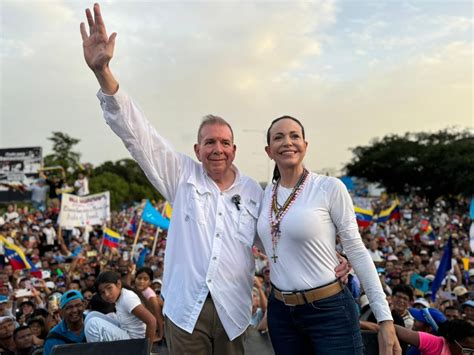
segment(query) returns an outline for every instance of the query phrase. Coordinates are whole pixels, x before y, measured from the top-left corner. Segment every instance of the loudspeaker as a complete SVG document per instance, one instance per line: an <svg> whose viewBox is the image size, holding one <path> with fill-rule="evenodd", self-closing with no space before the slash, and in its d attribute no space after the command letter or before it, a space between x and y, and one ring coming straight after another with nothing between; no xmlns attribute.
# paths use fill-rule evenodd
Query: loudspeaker
<svg viewBox="0 0 474 355"><path fill-rule="evenodd" d="M145 338L143 339L135 339L105 342L86 343L58 345L53 348L51 354L54 355L104 355L108 354L119 355L149 355L151 348L151 342Z"/></svg>

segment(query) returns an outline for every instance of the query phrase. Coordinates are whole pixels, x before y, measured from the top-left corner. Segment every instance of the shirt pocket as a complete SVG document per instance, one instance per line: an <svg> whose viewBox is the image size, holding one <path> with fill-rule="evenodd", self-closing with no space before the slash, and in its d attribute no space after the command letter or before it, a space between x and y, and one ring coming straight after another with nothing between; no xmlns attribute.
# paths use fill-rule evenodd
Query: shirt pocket
<svg viewBox="0 0 474 355"><path fill-rule="evenodd" d="M187 222L190 220L197 223L202 225L206 224L206 220L207 212L209 209L209 193L200 194L197 190L193 189L189 196L189 200L187 202L187 206L185 209L185 221Z"/></svg>
<svg viewBox="0 0 474 355"><path fill-rule="evenodd" d="M240 204L240 210L237 217L238 221L237 231L236 236L239 240L248 246L253 246L254 240L256 233L256 226L258 215L258 211L256 207L248 203Z"/></svg>

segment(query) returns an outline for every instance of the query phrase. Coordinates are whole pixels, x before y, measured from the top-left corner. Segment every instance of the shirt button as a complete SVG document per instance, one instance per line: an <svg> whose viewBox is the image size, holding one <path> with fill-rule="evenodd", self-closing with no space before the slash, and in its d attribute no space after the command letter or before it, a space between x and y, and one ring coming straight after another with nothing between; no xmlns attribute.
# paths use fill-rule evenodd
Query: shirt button
<svg viewBox="0 0 474 355"><path fill-rule="evenodd" d="M217 232L216 237L219 238L220 236L219 232L218 234Z"/></svg>
<svg viewBox="0 0 474 355"><path fill-rule="evenodd" d="M212 260L216 260L218 258L214 256L212 259Z"/></svg>
<svg viewBox="0 0 474 355"><path fill-rule="evenodd" d="M200 300L197 302L200 304L202 304L202 301Z"/></svg>
<svg viewBox="0 0 474 355"><path fill-rule="evenodd" d="M212 281L210 278L208 281L207 279L208 283L209 283L213 282Z"/></svg>
<svg viewBox="0 0 474 355"><path fill-rule="evenodd" d="M222 216L222 212L219 212L218 215L221 216Z"/></svg>

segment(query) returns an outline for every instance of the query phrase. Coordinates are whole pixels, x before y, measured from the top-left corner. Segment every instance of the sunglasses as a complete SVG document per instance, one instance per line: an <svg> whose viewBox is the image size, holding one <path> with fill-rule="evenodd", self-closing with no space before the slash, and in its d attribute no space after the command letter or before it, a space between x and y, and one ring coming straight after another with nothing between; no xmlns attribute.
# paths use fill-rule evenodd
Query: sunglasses
<svg viewBox="0 0 474 355"><path fill-rule="evenodd" d="M462 354L472 354L470 355L474 354L474 349L472 348L463 347L459 342L455 340L455 342L461 349Z"/></svg>

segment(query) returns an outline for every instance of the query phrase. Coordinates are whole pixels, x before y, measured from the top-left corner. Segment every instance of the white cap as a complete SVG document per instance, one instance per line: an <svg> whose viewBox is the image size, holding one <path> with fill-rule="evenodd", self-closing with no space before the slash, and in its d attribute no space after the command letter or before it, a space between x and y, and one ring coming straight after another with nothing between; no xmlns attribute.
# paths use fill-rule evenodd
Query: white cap
<svg viewBox="0 0 474 355"><path fill-rule="evenodd" d="M414 301L413 305L419 304L425 307L426 308L430 308L430 306L427 300L423 298L418 298Z"/></svg>
<svg viewBox="0 0 474 355"><path fill-rule="evenodd" d="M15 318L11 316L3 316L1 317L0 318L0 324L4 323L6 320L10 320L15 321Z"/></svg>

